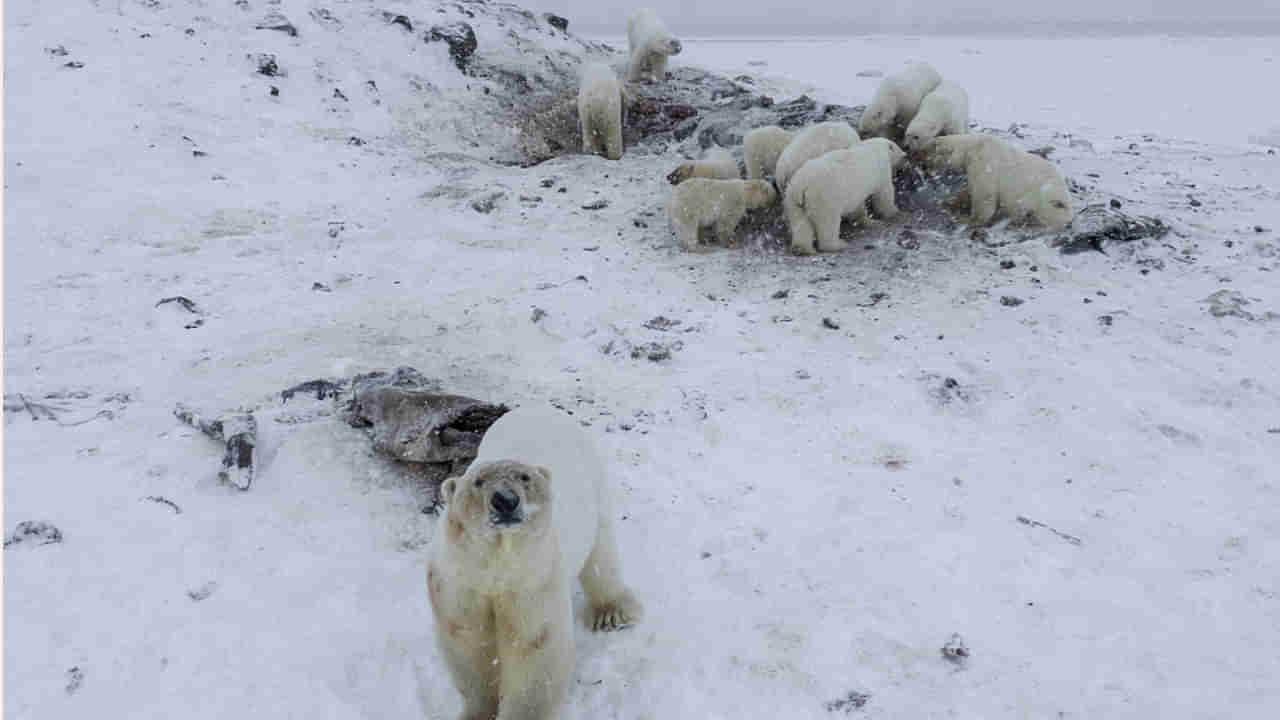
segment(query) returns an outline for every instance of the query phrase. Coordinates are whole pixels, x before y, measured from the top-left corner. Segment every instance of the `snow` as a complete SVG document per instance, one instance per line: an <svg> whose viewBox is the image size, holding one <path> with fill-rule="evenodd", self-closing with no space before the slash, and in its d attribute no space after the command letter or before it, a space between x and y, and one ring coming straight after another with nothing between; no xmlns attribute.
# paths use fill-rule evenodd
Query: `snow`
<svg viewBox="0 0 1280 720"><path fill-rule="evenodd" d="M1088 717L1268 717L1280 709L1279 322L1280 158L1249 138L1275 133L1276 96L1260 89L1275 38L854 38L838 41L685 39L680 63L761 76L780 100L806 90L829 102L866 103L878 81L854 73L925 58L969 89L975 122L1001 131L1018 122L1023 147L1054 146L1053 160L1094 199L1168 219L1175 232L1143 247L1064 256L1038 239L990 249L963 232L921 232L916 250L895 233L865 235L846 253L800 258L747 248L683 254L661 215L667 175L680 153L631 153L620 163L572 154L526 170L488 163L486 144L502 133L441 45L420 40L435 11L424 3L50 3L5 3L5 394L61 407L60 424L5 409L4 534L28 519L58 527L63 542L4 549L5 717L453 717L461 703L435 650L423 569L435 519L419 512L427 492L400 479L323 402L279 401L278 391L302 381L411 364L456 393L512 404L555 401L589 424L613 471L624 574L647 610L642 624L616 635L578 631L579 659L565 718ZM171 415L179 401L213 411L258 410L260 473L245 494L215 483L221 449ZM1211 315L1205 299L1222 289L1241 293L1251 317ZM501 52L505 31L482 16L473 20L484 51ZM285 14L300 36L252 29L269 9ZM274 52L287 77L262 77L248 55ZM624 351L653 341L674 348L660 363ZM971 655L957 664L940 652L958 632ZM383 20L383 9L413 16L414 34ZM195 301L199 316L156 301L177 294ZM490 214L471 209L472 198L504 191ZM582 52L550 33L537 40L552 51ZM825 707L853 693L867 694L865 706ZM662 331L643 326L658 314L681 322ZM341 28L310 14L326 6Z"/></svg>

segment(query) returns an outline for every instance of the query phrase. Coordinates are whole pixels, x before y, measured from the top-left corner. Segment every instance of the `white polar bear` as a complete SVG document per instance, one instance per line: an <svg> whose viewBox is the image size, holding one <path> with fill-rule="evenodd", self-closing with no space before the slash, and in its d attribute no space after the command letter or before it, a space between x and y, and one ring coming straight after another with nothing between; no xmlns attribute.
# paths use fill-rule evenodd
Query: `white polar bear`
<svg viewBox="0 0 1280 720"><path fill-rule="evenodd" d="M590 63L584 65L581 72L578 99L578 111L584 154L602 154L611 161L620 159L623 151L622 130L622 114L626 97L613 70L603 63Z"/></svg>
<svg viewBox="0 0 1280 720"><path fill-rule="evenodd" d="M643 8L632 14L628 21L629 61L627 80L631 82L639 81L647 76L655 82L665 81L667 63L669 56L679 54L683 48L681 42L672 36L661 19L653 9Z"/></svg>
<svg viewBox="0 0 1280 720"><path fill-rule="evenodd" d="M766 126L750 130L744 137L744 160L748 179L760 179L774 175L779 158L796 134L777 126Z"/></svg>
<svg viewBox="0 0 1280 720"><path fill-rule="evenodd" d="M700 160L683 162L667 175L667 179L670 184L677 185L691 178L736 179L741 177L737 161L727 149L717 147L713 147L708 149Z"/></svg>
<svg viewBox="0 0 1280 720"><path fill-rule="evenodd" d="M1034 222L1054 231L1069 225L1072 213L1066 182L1053 164L1041 157L1031 154L995 137L975 135L955 135L935 139L925 146L922 155L926 167L960 169L966 172L969 189L972 225L979 226L991 223L998 210L1004 211L1015 223Z"/></svg>
<svg viewBox="0 0 1280 720"><path fill-rule="evenodd" d="M776 163L775 180L780 191L784 191L792 176L806 163L831 151L847 149L859 142L859 133L847 123L842 121L828 121L811 125L798 132L780 155Z"/></svg>
<svg viewBox="0 0 1280 720"><path fill-rule="evenodd" d="M734 244L733 233L748 209L764 208L777 200L777 193L772 184L763 180L721 179L694 178L681 183L674 190L668 209L669 218L685 250L694 251L698 250L698 232L701 227L714 226L718 239L728 247Z"/></svg>
<svg viewBox="0 0 1280 720"><path fill-rule="evenodd" d="M428 564L428 592L435 620L437 641L465 704L461 719L554 718L564 698L575 661L571 584L576 575L585 590L589 626L597 630L615 630L639 618L640 605L621 580L604 464L584 431L570 417L549 408L520 408L504 415L485 432L476 459L464 476L447 480L440 490L448 505L438 524Z"/></svg>
<svg viewBox="0 0 1280 720"><path fill-rule="evenodd" d="M941 83L941 75L928 63L915 63L898 72L885 78L880 85L871 103L866 109L859 122L859 131L863 137L888 137L896 141L900 139L902 132L914 118L923 99Z"/></svg>
<svg viewBox="0 0 1280 720"><path fill-rule="evenodd" d="M908 125L905 134L904 149L909 152L917 152L933 139L940 136L959 135L967 134L969 121L969 101L967 93L961 86L944 80L923 99L915 116Z"/></svg>
<svg viewBox="0 0 1280 720"><path fill-rule="evenodd" d="M805 164L795 175L785 193L784 208L791 234L791 248L798 254L814 254L816 248L826 252L846 248L847 242L839 238L841 217L852 214L859 220L866 218L866 202L869 198L877 215L888 220L897 215L892 173L904 162L905 154L894 142L881 138L872 138L849 149L830 152Z"/></svg>

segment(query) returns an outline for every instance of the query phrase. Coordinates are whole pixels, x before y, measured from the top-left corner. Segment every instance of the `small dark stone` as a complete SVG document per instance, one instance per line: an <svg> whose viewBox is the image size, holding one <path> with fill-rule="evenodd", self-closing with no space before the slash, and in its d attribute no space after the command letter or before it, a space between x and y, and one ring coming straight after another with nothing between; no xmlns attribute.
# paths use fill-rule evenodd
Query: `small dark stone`
<svg viewBox="0 0 1280 720"><path fill-rule="evenodd" d="M283 75L278 65L276 58L273 54L264 53L255 56L257 64L257 72L265 76L272 77Z"/></svg>
<svg viewBox="0 0 1280 720"><path fill-rule="evenodd" d="M439 25L431 27L424 36L424 42L442 41L448 43L450 56L459 70L465 72L478 46L476 35L471 25L465 22L458 22L445 25Z"/></svg>
<svg viewBox="0 0 1280 720"><path fill-rule="evenodd" d="M184 296L173 296L162 299L155 304L155 307L170 303L174 303L191 313L196 314L200 314L200 308L191 300Z"/></svg>
<svg viewBox="0 0 1280 720"><path fill-rule="evenodd" d="M871 699L871 694L854 691L850 691L844 697L824 703L824 708L829 712L841 712L845 714L852 714L854 710L862 709Z"/></svg>
<svg viewBox="0 0 1280 720"><path fill-rule="evenodd" d="M311 290L319 292L332 292L330 287L323 283L317 282L313 282Z"/></svg>
<svg viewBox="0 0 1280 720"><path fill-rule="evenodd" d="M1253 229L1255 233L1264 233L1269 230L1263 226L1259 225L1255 225Z"/></svg>
<svg viewBox="0 0 1280 720"><path fill-rule="evenodd" d="M773 97L765 95L760 96L758 101L760 106L766 108L774 107L775 101Z"/></svg>
<svg viewBox="0 0 1280 720"><path fill-rule="evenodd" d="M1109 327L1113 325L1114 319L1113 315L1105 315L1105 314L1098 317L1099 324L1105 327Z"/></svg>
<svg viewBox="0 0 1280 720"><path fill-rule="evenodd" d="M1112 198L1110 201L1110 207L1115 209L1119 209L1122 207L1122 203L1117 199Z"/></svg>
<svg viewBox="0 0 1280 720"><path fill-rule="evenodd" d="M1015 261L1009 260L1002 260L1000 263L1000 268L1006 270L1013 269L1016 265Z"/></svg>
<svg viewBox="0 0 1280 720"><path fill-rule="evenodd" d="M50 48L45 48L45 52L54 57L64 57L68 55L68 52L64 46L60 45Z"/></svg>
<svg viewBox="0 0 1280 720"><path fill-rule="evenodd" d="M66 671L66 681L65 690L68 695L72 695L79 690L83 683L84 677L84 671L78 666L73 666Z"/></svg>
<svg viewBox="0 0 1280 720"><path fill-rule="evenodd" d="M798 379L803 380L810 379L811 377L810 373L805 370L801 369L795 371L794 376Z"/></svg>
<svg viewBox="0 0 1280 720"><path fill-rule="evenodd" d="M79 69L85 66L83 62L79 61L70 61L61 66L70 69Z"/></svg>
<svg viewBox="0 0 1280 720"><path fill-rule="evenodd" d="M548 315L547 311L538 307L533 307L531 314L531 322L537 323Z"/></svg>
<svg viewBox="0 0 1280 720"><path fill-rule="evenodd" d="M484 197L473 200L470 205L474 211L484 214L488 214L496 208L498 203L506 194L501 191L495 191L484 196Z"/></svg>
<svg viewBox="0 0 1280 720"><path fill-rule="evenodd" d="M1091 298L1085 297L1087 298L1083 298L1083 303L1088 304L1093 302Z"/></svg>
<svg viewBox="0 0 1280 720"><path fill-rule="evenodd" d="M581 205L582 209L592 211L606 208L609 204L608 199L600 198Z"/></svg>
<svg viewBox="0 0 1280 720"><path fill-rule="evenodd" d="M366 144L366 141L361 138L357 136L350 136L347 141L347 145L358 146L362 146Z"/></svg>
<svg viewBox="0 0 1280 720"><path fill-rule="evenodd" d="M334 99L341 100L345 102L349 100L347 97L339 88L334 88L333 95Z"/></svg>
<svg viewBox="0 0 1280 720"><path fill-rule="evenodd" d="M1202 206L1202 202L1198 200L1192 196L1188 195L1189 203L1191 207L1198 207Z"/></svg>
<svg viewBox="0 0 1280 720"><path fill-rule="evenodd" d="M553 177L549 178L545 178L539 182L541 187L546 188L550 188L555 186L557 179Z"/></svg>
<svg viewBox="0 0 1280 720"><path fill-rule="evenodd" d="M822 321L822 326L827 329L836 330L840 329L840 325L836 321L829 317L824 317Z"/></svg>
<svg viewBox="0 0 1280 720"><path fill-rule="evenodd" d="M557 192L562 193L567 193L567 189L566 187L562 187L557 190Z"/></svg>
<svg viewBox="0 0 1280 720"><path fill-rule="evenodd" d="M957 633L952 635L948 641L940 650L944 659L955 664L960 665L969 658L970 652L960 635Z"/></svg>
<svg viewBox="0 0 1280 720"><path fill-rule="evenodd" d="M790 293L790 289L782 289L777 291L772 294L771 299L784 299L788 297Z"/></svg>
<svg viewBox="0 0 1280 720"><path fill-rule="evenodd" d="M384 12L382 16L386 19L388 23L402 26L407 31L412 32L413 28L411 20L407 16L400 14L396 14L388 12Z"/></svg>
<svg viewBox="0 0 1280 720"><path fill-rule="evenodd" d="M193 150L192 153L193 157L205 157L209 154L207 152L199 150Z"/></svg>
<svg viewBox="0 0 1280 720"><path fill-rule="evenodd" d="M1005 295L1000 297L1000 305L1008 307L1013 307L1018 306L1024 303L1022 299L1012 296Z"/></svg>
<svg viewBox="0 0 1280 720"><path fill-rule="evenodd" d="M566 32L569 25L569 21L567 18L548 12L542 16L547 23L553 27L563 32Z"/></svg>
<svg viewBox="0 0 1280 720"><path fill-rule="evenodd" d="M273 97L278 97L280 93L279 88L275 86L270 87L269 95Z"/></svg>
<svg viewBox="0 0 1280 720"><path fill-rule="evenodd" d="M36 546L59 543L63 540L62 532L55 526L50 523L39 521L21 521L16 525L12 534L4 539L3 547L7 548L12 545L25 544Z"/></svg>

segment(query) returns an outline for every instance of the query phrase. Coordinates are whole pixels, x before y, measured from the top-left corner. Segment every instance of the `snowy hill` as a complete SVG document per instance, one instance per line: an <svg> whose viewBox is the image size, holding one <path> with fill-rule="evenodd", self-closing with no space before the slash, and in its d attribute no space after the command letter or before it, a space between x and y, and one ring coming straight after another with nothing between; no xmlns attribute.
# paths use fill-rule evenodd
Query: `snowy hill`
<svg viewBox="0 0 1280 720"><path fill-rule="evenodd" d="M6 718L454 717L461 705L434 647L423 565L435 518L421 512L431 492L392 471L328 401L282 401L278 392L302 381L412 365L453 392L507 404L554 401L591 427L614 471L624 573L647 607L644 623L617 635L578 633L579 659L565 718L1264 717L1280 705L1280 489L1275 468L1280 460L1280 158L1261 145L1214 145L1210 138L1068 137L1052 126L986 127L1031 148L1046 146L1085 201L1164 218L1171 234L1075 255L1003 228L983 235L913 217L858 234L854 251L805 259L779 253L777 238L752 233L741 249L682 254L661 217L667 171L706 140L734 130L699 117L695 132L638 146L618 163L566 152L528 168L521 101L554 109L582 57L624 58L513 5L478 2L15 0L5 3L5 276L4 695ZM258 413L260 473L247 493L217 484L218 446L173 417L177 403ZM805 77L720 81L753 90L716 101L741 110L767 92L785 106ZM706 76L674 61L682 88ZM968 656L942 651L958 633Z"/></svg>

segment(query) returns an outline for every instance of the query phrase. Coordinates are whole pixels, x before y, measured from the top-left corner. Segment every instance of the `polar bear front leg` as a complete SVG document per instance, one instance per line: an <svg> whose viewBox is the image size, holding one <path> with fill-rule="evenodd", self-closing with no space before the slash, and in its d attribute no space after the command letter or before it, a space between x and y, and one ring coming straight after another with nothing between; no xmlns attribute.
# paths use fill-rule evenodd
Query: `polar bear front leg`
<svg viewBox="0 0 1280 720"><path fill-rule="evenodd" d="M817 237L817 248L824 252L835 252L848 248L848 243L839 237L841 215L836 209L829 212L824 212L813 218Z"/></svg>
<svg viewBox="0 0 1280 720"><path fill-rule="evenodd" d="M554 720L565 697L575 661L571 606L566 579L553 580L548 592L517 597L510 607L499 610L498 633L503 640L498 660L501 675L500 686L501 699L496 716L497 720Z"/></svg>
<svg viewBox="0 0 1280 720"><path fill-rule="evenodd" d="M587 624L594 631L614 631L631 625L639 620L643 607L623 582L618 558L612 518L606 509L601 516L595 544L579 576L587 601Z"/></svg>
<svg viewBox="0 0 1280 720"><path fill-rule="evenodd" d="M661 82L665 80L666 76L667 66L669 58L666 54L658 54L652 55L651 66L652 76L656 82Z"/></svg>
<svg viewBox="0 0 1280 720"><path fill-rule="evenodd" d="M584 153L589 154L593 154L594 150L591 133L590 125L585 112L580 119L580 125L582 136L582 148Z"/></svg>
<svg viewBox="0 0 1280 720"><path fill-rule="evenodd" d="M715 225L715 233L721 244L727 247L732 247L736 244L735 229L745 214L745 207L728 209L722 212Z"/></svg>
<svg viewBox="0 0 1280 720"><path fill-rule="evenodd" d="M605 157L611 160L617 160L621 159L623 152L623 146L621 122L619 117L619 122L612 124L605 139L604 145Z"/></svg>
<svg viewBox="0 0 1280 720"><path fill-rule="evenodd" d="M895 196L895 192L891 179L890 182L873 194L871 198L871 205L877 216L885 220L890 220L897 216L899 211L896 206Z"/></svg>
<svg viewBox="0 0 1280 720"><path fill-rule="evenodd" d="M791 236L790 246L793 252L800 255L812 255L816 253L815 244L815 231L806 210L788 198L784 205Z"/></svg>
<svg viewBox="0 0 1280 720"><path fill-rule="evenodd" d="M628 67L628 73L627 80L630 82L637 82L641 80L646 70L648 52L641 46L632 51Z"/></svg>
<svg viewBox="0 0 1280 720"><path fill-rule="evenodd" d="M994 219L998 206L997 192L998 188L994 173L975 169L971 167L968 173L971 209L971 224L975 226L986 226Z"/></svg>

